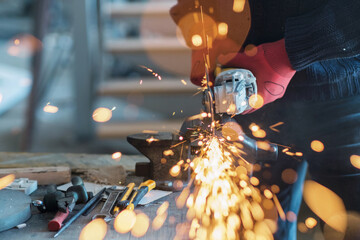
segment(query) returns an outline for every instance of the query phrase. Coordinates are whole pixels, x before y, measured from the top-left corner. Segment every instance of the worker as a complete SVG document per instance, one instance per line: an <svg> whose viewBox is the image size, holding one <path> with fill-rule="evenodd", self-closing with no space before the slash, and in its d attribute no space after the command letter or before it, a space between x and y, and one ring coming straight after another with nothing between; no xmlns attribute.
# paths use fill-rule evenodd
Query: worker
<svg viewBox="0 0 360 240"><path fill-rule="evenodd" d="M360 1L356 0L339 1L335 0L320 0L316 1L306 0L252 0L248 1L226 0L180 0L170 11L172 17L181 29L187 44L192 48L192 56L191 81L197 85L202 85L205 72L205 60L210 71L210 80L213 80L216 63L231 68L242 68L250 70L256 78L259 95L264 99L262 108L249 110L234 117L248 135L252 132L247 127L254 122L267 131L266 139L272 142L288 146L304 155L300 157L281 154L278 162L263 166L260 172L255 172L261 183L267 186L277 186L281 189L277 194L285 213L293 213L298 214L302 197L302 189L307 168L312 179L337 194L342 200L347 212L360 212L360 170L352 165L350 159L360 156ZM274 239L296 240L297 221L289 218L284 220L279 218L278 227ZM208 40L203 44L197 36L195 26L201 21ZM296 173L292 181L284 180L285 173ZM189 14L193 14L194 23L188 27L191 18ZM273 131L268 127L277 123L278 127ZM211 21L217 25L218 33L211 26ZM356 238L348 235L346 239L360 239L358 234ZM200 20L192 13L201 13ZM312 148L311 143L320 145ZM208 53L209 58L204 57ZM200 37L204 35L199 32Z"/></svg>

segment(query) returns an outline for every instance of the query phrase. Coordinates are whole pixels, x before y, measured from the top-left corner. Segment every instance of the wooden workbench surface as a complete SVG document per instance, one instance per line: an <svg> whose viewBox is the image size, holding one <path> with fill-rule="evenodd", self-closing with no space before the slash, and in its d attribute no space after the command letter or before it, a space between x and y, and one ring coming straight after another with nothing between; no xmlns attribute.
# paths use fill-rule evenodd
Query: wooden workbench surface
<svg viewBox="0 0 360 240"><path fill-rule="evenodd" d="M168 196L158 200L146 206L139 206L135 209L144 213L150 218L150 226L145 236L138 238L131 235L131 233L123 234L117 233L114 229L112 220L108 225L107 233L105 239L136 239L159 240L163 239L168 240L174 239L176 232L176 225L179 223L185 222L186 218L186 209L177 209L175 203L175 199L180 193L173 193ZM47 228L47 224L53 217L55 213L41 213L34 207L32 207L32 217L26 222L27 226L22 229L18 229L14 228L0 233L0 239L23 240L41 240L53 238L55 232L49 232ZM81 216L56 238L60 240L69 240L78 239L81 231L91 220L92 214L99 212L102 206L102 202L98 207L91 212L88 216ZM168 215L164 225L157 231L153 230L151 226L152 220L155 218L157 209L165 201L169 201ZM31 195L32 199L37 199L41 191L37 190L34 194ZM174 219L174 222L170 223L169 219ZM187 239L185 235L183 239Z"/></svg>
<svg viewBox="0 0 360 240"><path fill-rule="evenodd" d="M145 162L149 160L142 156L122 156L121 161L114 161L110 155L67 154L51 153L0 153L0 168L28 167L49 166L58 166L67 165L73 170L77 168L112 166L123 166L128 173L135 170L135 162ZM174 238L176 233L176 224L185 222L186 218L186 209L177 209L175 200L179 193L173 193L146 206L138 206L135 210L143 212L150 218L150 226L146 235L140 238L136 238L129 233L125 234L118 233L114 230L113 221L109 224L105 239L140 239L159 240L164 239L169 240ZM53 217L55 213L40 213L36 208L32 206L32 217L26 222L27 226L22 229L18 229L14 228L0 233L0 239L23 240L37 240L50 239L54 236L54 232L49 232L47 228L48 223ZM102 202L92 213L85 217L81 216L67 229L56 238L62 240L78 239L81 231L91 219L92 215L99 212L102 206ZM164 201L168 201L169 205L167 218L162 228L156 231L151 228L152 220L155 218L157 209ZM41 187L31 195L31 199L42 199L45 193L45 187ZM136 177L132 176L130 181L138 182Z"/></svg>

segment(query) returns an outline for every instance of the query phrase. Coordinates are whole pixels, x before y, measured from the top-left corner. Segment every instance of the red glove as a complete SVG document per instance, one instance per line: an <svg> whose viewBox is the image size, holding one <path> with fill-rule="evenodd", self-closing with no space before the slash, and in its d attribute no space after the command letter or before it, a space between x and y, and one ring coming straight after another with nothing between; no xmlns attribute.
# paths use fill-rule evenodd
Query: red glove
<svg viewBox="0 0 360 240"><path fill-rule="evenodd" d="M263 105L270 103L283 96L290 81L296 71L292 67L286 52L284 39L275 42L262 44L249 51L235 53L219 56L218 60L223 66L237 68L242 68L250 70L256 78L258 95L262 97L264 101ZM241 113L246 114L256 111L258 108L254 108Z"/></svg>

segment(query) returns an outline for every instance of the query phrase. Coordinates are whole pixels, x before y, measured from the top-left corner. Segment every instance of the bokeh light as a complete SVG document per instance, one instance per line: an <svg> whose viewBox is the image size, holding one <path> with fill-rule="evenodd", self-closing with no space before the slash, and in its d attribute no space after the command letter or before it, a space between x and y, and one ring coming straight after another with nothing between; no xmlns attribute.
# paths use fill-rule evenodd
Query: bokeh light
<svg viewBox="0 0 360 240"><path fill-rule="evenodd" d="M353 155L350 157L350 161L353 166L359 169L360 169L360 156L358 155Z"/></svg>
<svg viewBox="0 0 360 240"><path fill-rule="evenodd" d="M98 218L93 220L84 227L81 232L79 238L79 240L100 240L104 239L107 232L107 223L102 219Z"/></svg>
<svg viewBox="0 0 360 240"><path fill-rule="evenodd" d="M317 140L313 140L311 143L311 149L316 152L322 152L324 149L324 145L321 141Z"/></svg>
<svg viewBox="0 0 360 240"><path fill-rule="evenodd" d="M15 175L14 174L10 174L1 178L0 179L0 190L6 187L11 184L14 180L15 179Z"/></svg>
<svg viewBox="0 0 360 240"><path fill-rule="evenodd" d="M131 210L122 210L119 215L115 218L114 223L114 228L117 232L122 233L126 233L130 231L133 227L136 221L136 214Z"/></svg>
<svg viewBox="0 0 360 240"><path fill-rule="evenodd" d="M333 228L339 232L344 232L347 226L346 210L343 202L341 198L332 191L324 186L314 181L309 180L304 183L304 200L311 210L326 223Z"/></svg>
<svg viewBox="0 0 360 240"><path fill-rule="evenodd" d="M143 237L146 233L150 225L150 221L147 215L143 213L137 213L135 223L131 231L131 234L136 237Z"/></svg>
<svg viewBox="0 0 360 240"><path fill-rule="evenodd" d="M94 121L99 122L105 122L109 121L112 117L112 111L109 109L107 108L101 107L96 109L95 109L92 116Z"/></svg>
<svg viewBox="0 0 360 240"><path fill-rule="evenodd" d="M262 96L258 94L255 94L251 95L249 99L249 103L250 107L254 108L255 109L261 108L264 104L264 100Z"/></svg>
<svg viewBox="0 0 360 240"><path fill-rule="evenodd" d="M297 178L297 174L295 170L290 168L283 170L281 176L281 177L284 182L288 184L292 184L296 182Z"/></svg>
<svg viewBox="0 0 360 240"><path fill-rule="evenodd" d="M46 105L43 109L44 112L50 113L54 113L58 112L58 107L54 106L47 104L49 105Z"/></svg>
<svg viewBox="0 0 360 240"><path fill-rule="evenodd" d="M198 47L202 45L203 41L201 36L197 34L196 34L192 36L192 44L196 47Z"/></svg>
<svg viewBox="0 0 360 240"><path fill-rule="evenodd" d="M317 220L316 219L312 217L308 217L305 221L305 225L310 229L314 228L317 224Z"/></svg>
<svg viewBox="0 0 360 240"><path fill-rule="evenodd" d="M121 159L122 153L120 152L116 152L112 154L112 159L117 160L115 161L119 161Z"/></svg>

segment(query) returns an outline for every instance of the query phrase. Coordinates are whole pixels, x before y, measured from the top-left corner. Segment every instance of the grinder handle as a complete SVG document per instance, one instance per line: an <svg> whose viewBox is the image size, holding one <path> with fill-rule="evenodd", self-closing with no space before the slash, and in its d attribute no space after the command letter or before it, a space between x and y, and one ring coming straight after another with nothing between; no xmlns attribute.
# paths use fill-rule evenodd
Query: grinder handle
<svg viewBox="0 0 360 240"><path fill-rule="evenodd" d="M55 216L48 224L48 230L51 231L58 231L62 226L63 221L66 219L69 214L69 211L67 207L66 212L66 213L59 211L57 212Z"/></svg>

